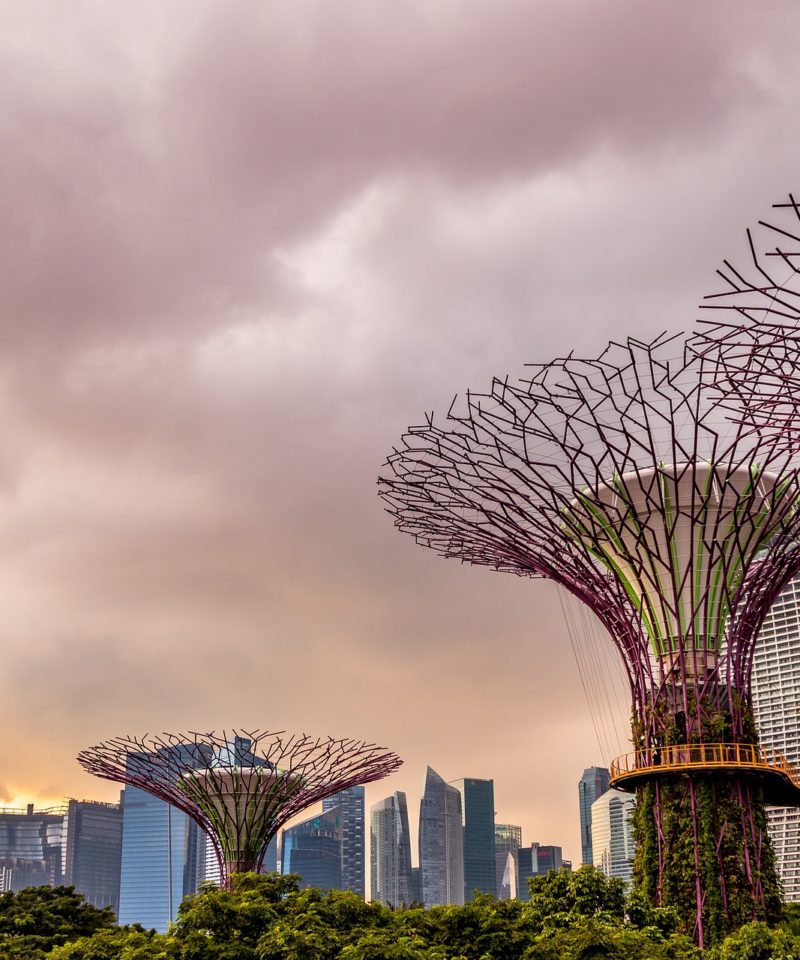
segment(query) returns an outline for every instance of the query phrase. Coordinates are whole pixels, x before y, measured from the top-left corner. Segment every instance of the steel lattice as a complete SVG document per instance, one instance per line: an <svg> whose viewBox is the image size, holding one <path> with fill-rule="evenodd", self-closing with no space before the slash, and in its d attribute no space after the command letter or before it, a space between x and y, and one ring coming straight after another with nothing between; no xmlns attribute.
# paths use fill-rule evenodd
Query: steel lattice
<svg viewBox="0 0 800 960"><path fill-rule="evenodd" d="M774 434L779 442L792 450L800 448L800 271L800 205L791 193L787 200L773 205L774 216L746 231L749 261L743 268L726 259L717 273L723 288L704 297L699 331L691 345L704 360L704 378L712 394L733 418L746 427Z"/></svg>
<svg viewBox="0 0 800 960"><path fill-rule="evenodd" d="M634 746L649 763L661 763L666 744L718 741L751 742L750 678L755 637L768 609L787 581L800 570L800 481L797 463L774 430L756 430L731 413L735 397L723 411L709 385L709 356L683 336L662 336L648 343L633 339L613 343L596 359L569 357L534 367L532 376L524 380L495 379L487 393L471 393L441 421L431 417L409 429L389 459L378 489L399 529L444 556L520 575L553 579L590 607L607 629L625 661L634 712ZM758 813L762 783L742 769L732 783L732 808L738 810L741 846L729 851L735 829L725 822L703 856L698 782L693 771L672 777L673 801L691 812L686 827L693 831L697 864L717 861L723 903L734 886L729 863L738 862L757 917L769 914L762 877L769 875L768 842ZM665 820L664 768L654 778L657 861L656 901L662 902L669 861L682 838ZM696 903L695 935L703 943L709 879L699 875L690 895Z"/></svg>
<svg viewBox="0 0 800 960"><path fill-rule="evenodd" d="M350 786L376 781L395 771L403 763L395 753L365 741L262 731L232 731L228 733L196 733L114 738L79 753L78 760L87 771L100 777L136 786L182 810L205 830L213 843L220 865L222 883L226 883L232 873L259 870L269 841L287 821L312 804Z"/></svg>

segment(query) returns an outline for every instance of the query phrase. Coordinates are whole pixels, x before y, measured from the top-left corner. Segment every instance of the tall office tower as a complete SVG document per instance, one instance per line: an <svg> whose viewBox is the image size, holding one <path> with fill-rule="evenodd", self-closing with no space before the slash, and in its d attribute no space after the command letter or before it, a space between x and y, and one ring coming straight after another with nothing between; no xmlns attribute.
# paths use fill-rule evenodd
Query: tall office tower
<svg viewBox="0 0 800 960"><path fill-rule="evenodd" d="M28 804L26 809L0 809L0 892L16 891L29 886L55 885L63 882L62 859L62 845L63 827L66 808L50 808L36 811L33 804Z"/></svg>
<svg viewBox="0 0 800 960"><path fill-rule="evenodd" d="M339 806L342 832L341 851L342 858L341 875L341 889L352 891L364 899L365 893L365 793L363 786L353 786L323 799L322 808L326 811Z"/></svg>
<svg viewBox="0 0 800 960"><path fill-rule="evenodd" d="M635 849L632 820L635 802L635 796L612 788L600 796L592 806L593 864L609 877L620 877L630 886L632 879L632 871Z"/></svg>
<svg viewBox="0 0 800 960"><path fill-rule="evenodd" d="M421 884L421 868L419 866L411 868L411 880L410 899L412 904L418 905L422 903Z"/></svg>
<svg viewBox="0 0 800 960"><path fill-rule="evenodd" d="M278 836L277 833L270 841L266 849L262 863L260 873L263 874L273 873L277 871Z"/></svg>
<svg viewBox="0 0 800 960"><path fill-rule="evenodd" d="M428 766L423 796L420 805L419 835L420 901L427 907L437 905L464 904L464 893L463 829L462 822L461 795L456 788L446 783L432 768Z"/></svg>
<svg viewBox="0 0 800 960"><path fill-rule="evenodd" d="M517 899L528 901L529 897L529 891L528 880L533 877L545 876L552 870L560 870L564 865L561 846L545 845L535 842L528 846L520 847L517 854L518 869L517 874Z"/></svg>
<svg viewBox="0 0 800 960"><path fill-rule="evenodd" d="M120 880L119 924L140 923L143 927L165 932L170 922L176 918L178 908L185 895L195 892L198 880L201 829L187 815L161 799L132 785L126 785L123 791L123 817Z"/></svg>
<svg viewBox="0 0 800 960"><path fill-rule="evenodd" d="M337 806L309 818L282 832L282 874L300 874L301 886L327 890L342 889L342 852L343 820L342 809Z"/></svg>
<svg viewBox="0 0 800 960"><path fill-rule="evenodd" d="M800 766L800 577L790 582L776 600L765 619L755 646L752 679L753 710L761 745L767 754L781 754L796 767ZM769 827L785 901L800 901L800 807L768 807L767 812Z"/></svg>
<svg viewBox="0 0 800 960"><path fill-rule="evenodd" d="M464 901L471 899L475 891L496 895L497 885L495 855L495 833L493 780L487 780L466 778L452 782L461 795L464 860Z"/></svg>
<svg viewBox="0 0 800 960"><path fill-rule="evenodd" d="M604 793L609 789L609 769L594 766L585 769L578 785L581 838L582 862L585 866L593 864L591 818L591 808L593 803Z"/></svg>
<svg viewBox="0 0 800 960"><path fill-rule="evenodd" d="M497 883L497 895L499 899L511 899L517 895L517 878L518 866L517 855L522 843L522 831L520 826L508 824L495 824L495 852Z"/></svg>
<svg viewBox="0 0 800 960"><path fill-rule="evenodd" d="M205 831L201 831L198 840L198 849L197 864L198 868L197 881L197 887L204 883L212 883L219 886L221 878L220 864L211 838Z"/></svg>
<svg viewBox="0 0 800 960"><path fill-rule="evenodd" d="M118 915L122 835L122 813L120 804L85 801L70 799L64 820L62 870L64 883L75 887L76 891L84 896L87 902L99 908L110 906Z"/></svg>
<svg viewBox="0 0 800 960"><path fill-rule="evenodd" d="M371 899L395 907L409 905L413 899L413 889L410 837L406 797L404 792L396 792L389 797L373 805L370 809L371 889Z"/></svg>

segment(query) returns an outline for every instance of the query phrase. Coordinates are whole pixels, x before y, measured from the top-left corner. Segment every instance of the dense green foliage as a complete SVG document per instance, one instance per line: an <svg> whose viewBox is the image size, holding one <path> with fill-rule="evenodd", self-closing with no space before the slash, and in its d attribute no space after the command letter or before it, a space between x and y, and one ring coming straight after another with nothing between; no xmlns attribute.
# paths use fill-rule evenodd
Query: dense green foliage
<svg viewBox="0 0 800 960"><path fill-rule="evenodd" d="M115 918L111 909L99 910L88 904L70 887L33 887L14 893L0 894L0 960L37 960L47 955L52 948L80 938L90 937L98 931L115 927Z"/></svg>
<svg viewBox="0 0 800 960"><path fill-rule="evenodd" d="M703 954L681 931L678 911L654 907L640 894L625 897L622 881L608 879L589 866L572 873L565 870L532 880L530 901L499 901L483 894L464 906L393 910L346 893L299 889L296 877L246 875L236 876L233 892L208 887L182 904L177 922L165 936L136 927L116 927L110 914L87 905L69 888L37 888L0 896L0 960L369 960L678 960L800 960L800 909L789 907L783 927L774 930L759 922L746 925Z"/></svg>

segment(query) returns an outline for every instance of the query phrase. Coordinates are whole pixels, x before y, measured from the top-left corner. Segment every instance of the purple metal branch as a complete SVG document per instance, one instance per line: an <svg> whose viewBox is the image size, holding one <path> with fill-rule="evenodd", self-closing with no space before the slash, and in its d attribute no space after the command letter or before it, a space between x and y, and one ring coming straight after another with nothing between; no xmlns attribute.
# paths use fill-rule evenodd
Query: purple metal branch
<svg viewBox="0 0 800 960"><path fill-rule="evenodd" d="M87 771L99 777L136 786L178 808L199 824L211 839L220 865L222 882L227 882L231 873L259 869L269 841L286 822L308 806L345 788L378 780L395 771L403 763L395 753L365 741L296 735L279 732L234 730L229 733L195 733L113 738L81 752L77 760Z"/></svg>
<svg viewBox="0 0 800 960"><path fill-rule="evenodd" d="M730 719L733 742L749 742L750 676L755 638L769 608L786 582L800 571L800 468L793 447L775 430L759 426L748 390L727 390L720 406L726 359L741 349L737 326L731 336L702 343L696 338L662 336L647 344L630 337L592 360L570 356L534 367L532 375L515 383L496 378L486 393L471 392L440 421L430 415L407 432L388 459L378 488L399 529L444 556L518 575L553 579L592 609L615 643L627 670L637 728L637 749L656 750L678 731L686 744L706 740L720 714ZM760 848L755 830L750 790L741 783L744 878L759 909L765 909ZM702 944L707 894L701 869L694 775L683 774L689 784L685 800L694 832L697 936ZM674 838L663 836L663 796L656 776L656 806L658 897ZM779 406L783 379L763 378L754 362L751 383ZM776 284L761 282L748 290L776 299ZM736 296L745 288L741 275L730 273Z"/></svg>

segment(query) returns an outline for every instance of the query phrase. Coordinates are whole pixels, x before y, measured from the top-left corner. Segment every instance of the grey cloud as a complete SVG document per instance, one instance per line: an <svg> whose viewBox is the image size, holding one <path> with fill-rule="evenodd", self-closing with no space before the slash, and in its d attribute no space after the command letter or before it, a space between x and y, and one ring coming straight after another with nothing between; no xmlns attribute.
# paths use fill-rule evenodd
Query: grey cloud
<svg viewBox="0 0 800 960"><path fill-rule="evenodd" d="M552 589L441 561L396 534L375 496L375 474L404 427L462 390L571 348L595 351L608 336L686 327L729 241L790 182L796 168L795 55L786 41L798 17L793 5L777 4L769 22L749 4L507 3L243 5L236 16L217 4L123 5L5 5L11 19L0 45L0 208L6 229L0 239L2 444L0 448L0 572L4 593L4 694L18 730L1 755L5 779L31 791L114 796L79 773L71 758L83 745L117 731L259 722L373 737L405 753L409 764L390 786L418 795L427 761L448 776L495 775L500 816L522 820L529 838L578 846L571 800L581 768L600 759Z"/></svg>

